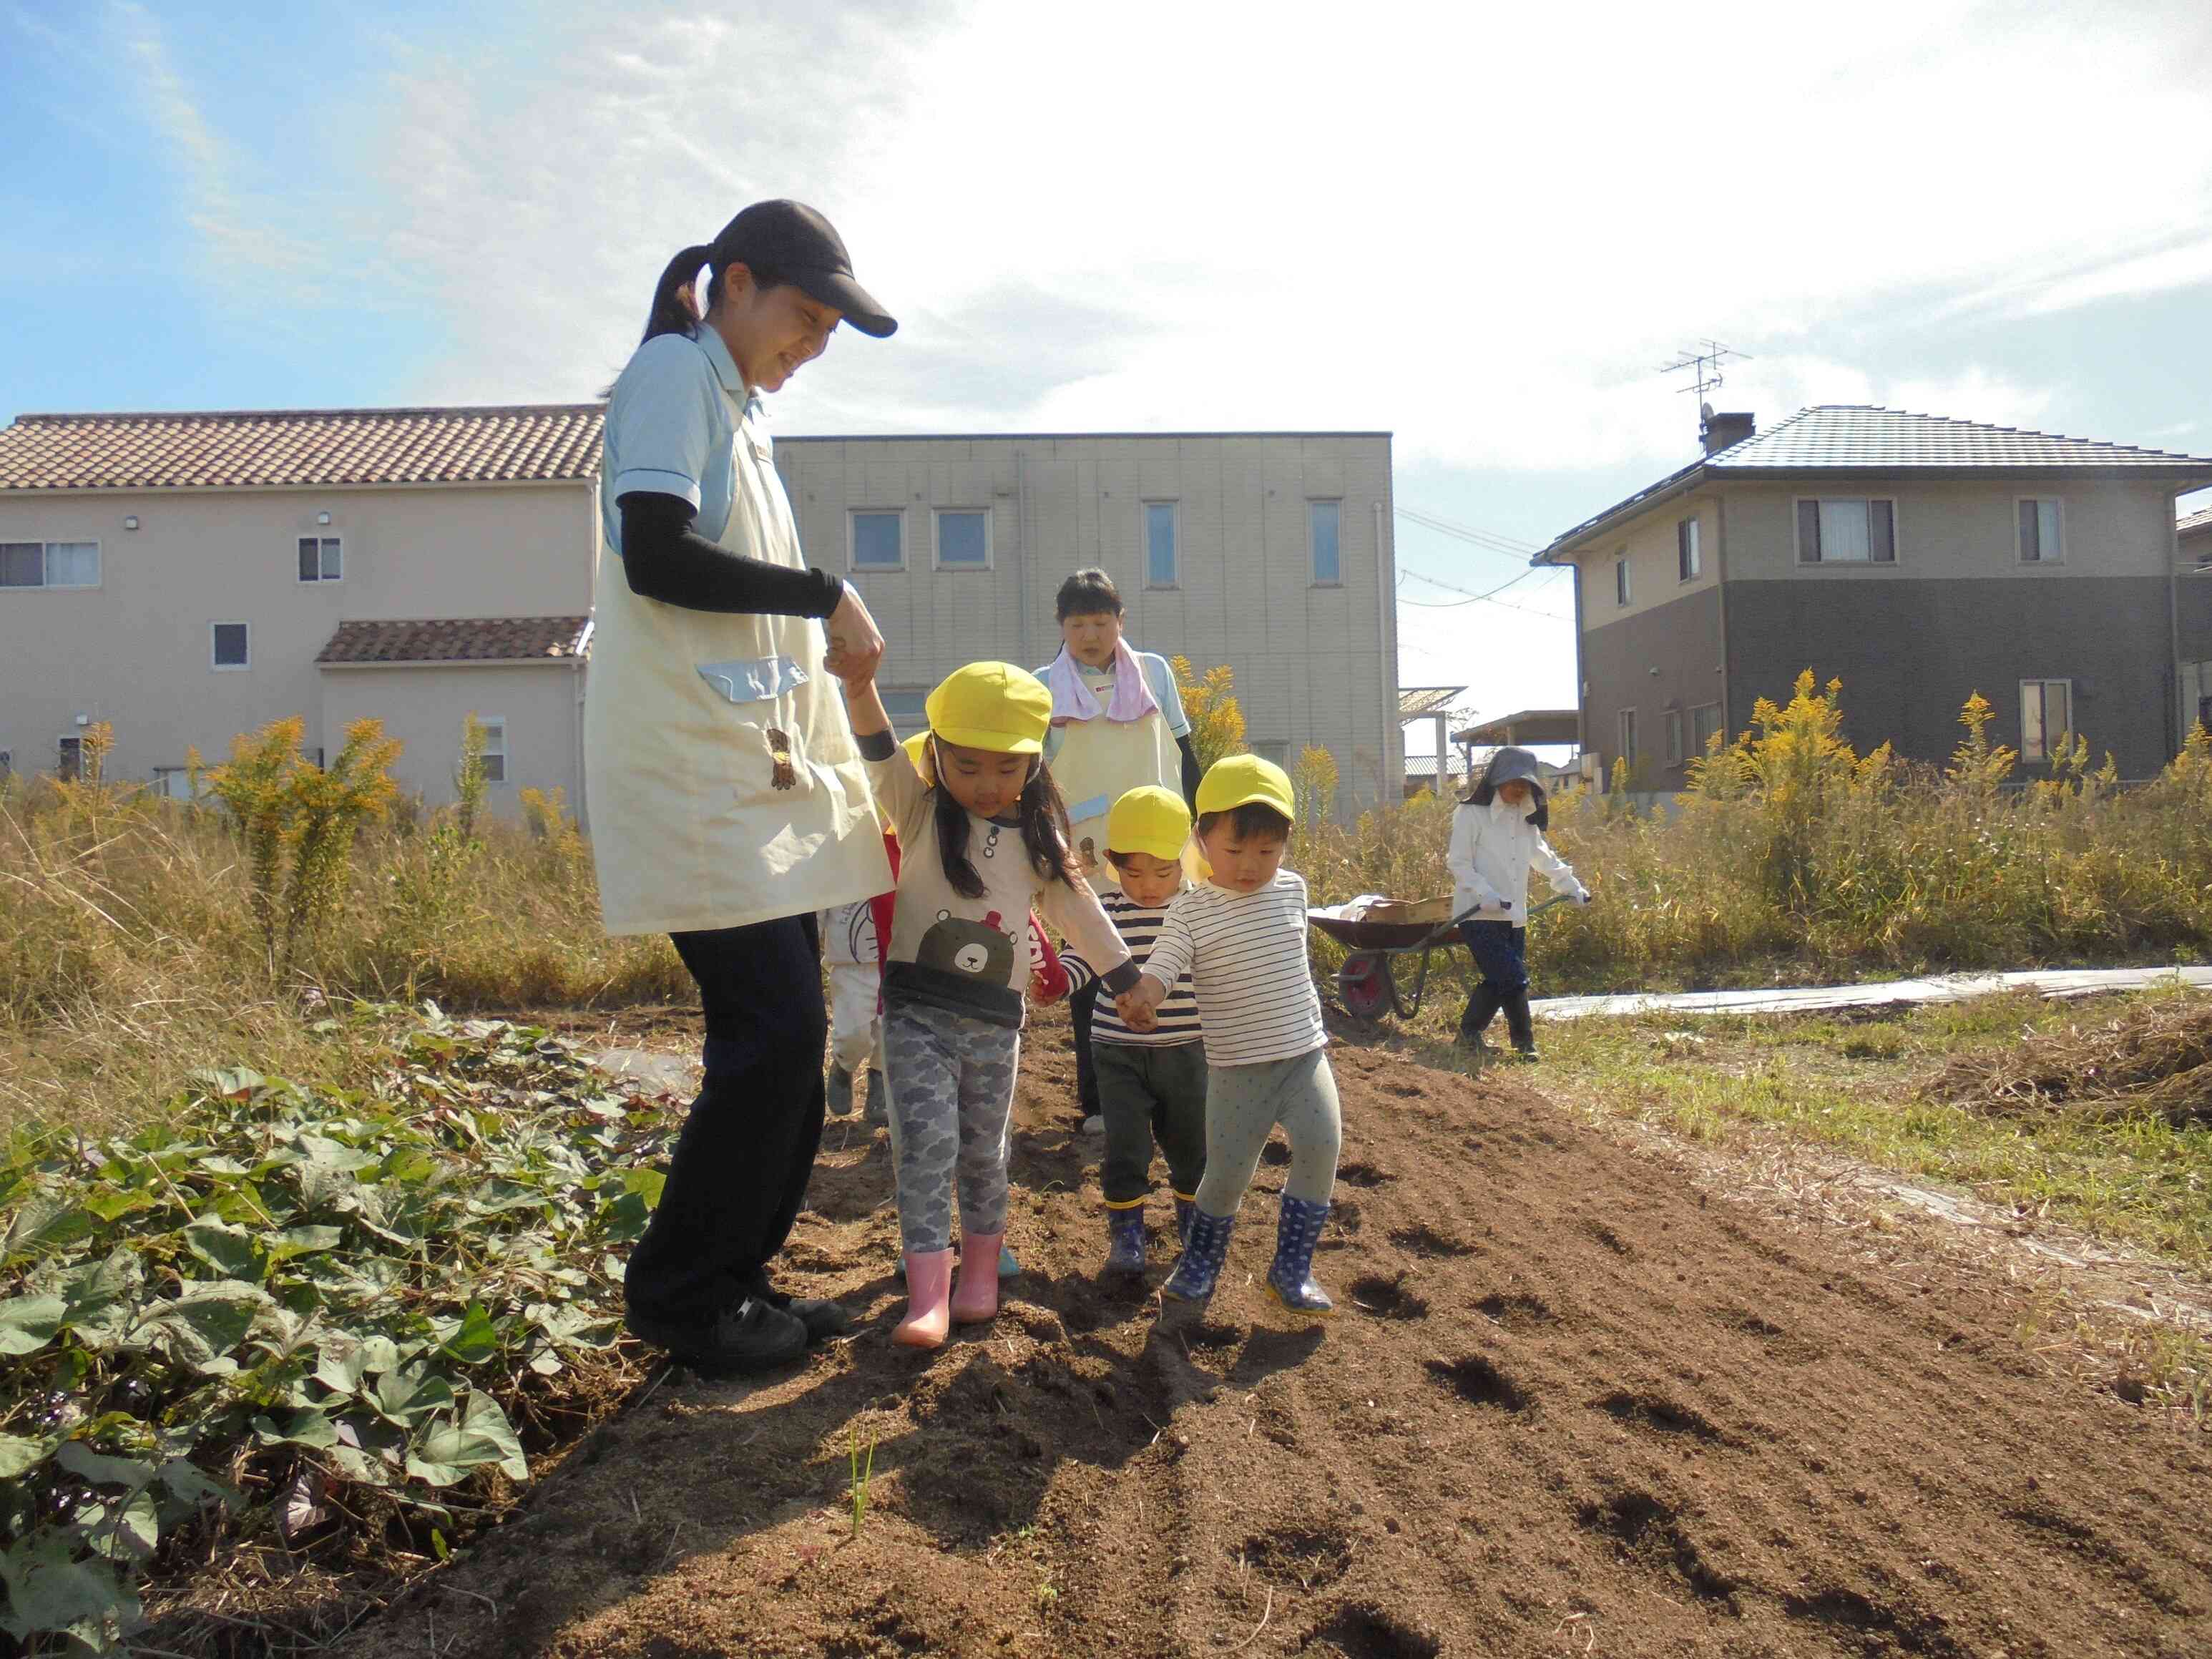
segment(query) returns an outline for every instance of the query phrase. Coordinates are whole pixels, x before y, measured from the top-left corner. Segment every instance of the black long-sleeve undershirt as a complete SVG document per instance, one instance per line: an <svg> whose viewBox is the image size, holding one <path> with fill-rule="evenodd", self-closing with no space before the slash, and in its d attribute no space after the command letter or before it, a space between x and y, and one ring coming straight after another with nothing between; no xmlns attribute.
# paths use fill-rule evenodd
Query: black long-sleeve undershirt
<svg viewBox="0 0 2212 1659"><path fill-rule="evenodd" d="M1182 787L1188 805L1194 814L1196 811L1196 797L1203 772L1194 750L1190 736L1187 733L1176 739L1181 756L1181 775Z"/></svg>
<svg viewBox="0 0 2212 1659"><path fill-rule="evenodd" d="M793 568L731 551L694 531L696 510L681 496L639 490L619 497L623 556L628 585L638 595L684 608L711 612L781 615L827 619L842 599L843 581L820 568Z"/></svg>

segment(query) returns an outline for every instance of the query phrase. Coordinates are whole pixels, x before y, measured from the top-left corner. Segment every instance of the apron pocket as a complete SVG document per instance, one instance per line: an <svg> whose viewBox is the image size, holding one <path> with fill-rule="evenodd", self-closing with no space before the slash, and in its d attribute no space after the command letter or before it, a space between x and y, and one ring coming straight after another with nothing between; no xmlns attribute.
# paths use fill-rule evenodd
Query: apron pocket
<svg viewBox="0 0 2212 1659"><path fill-rule="evenodd" d="M697 674L733 705L779 698L807 682L809 676L795 659L785 655L748 659L733 659L695 665Z"/></svg>

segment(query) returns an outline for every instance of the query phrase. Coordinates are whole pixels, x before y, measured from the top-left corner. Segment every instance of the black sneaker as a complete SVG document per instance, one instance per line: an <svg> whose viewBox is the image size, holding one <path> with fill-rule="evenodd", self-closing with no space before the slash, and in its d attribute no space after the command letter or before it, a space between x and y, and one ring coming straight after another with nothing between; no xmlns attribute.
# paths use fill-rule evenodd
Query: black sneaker
<svg viewBox="0 0 2212 1659"><path fill-rule="evenodd" d="M770 1370L802 1358L808 1345L808 1328L800 1318L758 1297L749 1297L707 1325L667 1322L627 1310L624 1322L631 1334L705 1375L737 1375Z"/></svg>
<svg viewBox="0 0 2212 1659"><path fill-rule="evenodd" d="M867 1074L866 1118L869 1124L888 1126L890 1103L882 1073L879 1069L871 1068Z"/></svg>
<svg viewBox="0 0 2212 1659"><path fill-rule="evenodd" d="M853 1073L841 1066L833 1065L828 1077L826 1087L826 1110L830 1115L842 1116L849 1114L854 1109L854 1080Z"/></svg>
<svg viewBox="0 0 2212 1659"><path fill-rule="evenodd" d="M775 1304L803 1324L810 1344L849 1336L854 1328L849 1313L840 1304L830 1299L781 1296L774 1296Z"/></svg>

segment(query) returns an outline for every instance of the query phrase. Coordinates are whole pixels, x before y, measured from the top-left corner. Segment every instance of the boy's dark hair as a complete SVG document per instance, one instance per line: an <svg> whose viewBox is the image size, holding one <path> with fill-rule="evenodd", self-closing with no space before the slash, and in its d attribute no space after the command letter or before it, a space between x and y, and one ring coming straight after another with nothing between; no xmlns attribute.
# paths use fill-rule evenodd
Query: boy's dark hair
<svg viewBox="0 0 2212 1659"><path fill-rule="evenodd" d="M1291 820L1273 807L1255 800L1224 811L1200 813L1196 820L1195 833L1202 837L1224 818L1229 819L1232 834L1244 839L1288 838L1293 827Z"/></svg>
<svg viewBox="0 0 2212 1659"><path fill-rule="evenodd" d="M784 285L787 280L784 273L762 262L732 260L715 266L709 277L704 309L696 301L696 280L699 270L714 256L711 245L696 245L681 251L665 269L657 283L643 339L647 341L665 333L679 332L695 337L698 325L722 297L729 264L745 263L757 289L765 291Z"/></svg>
<svg viewBox="0 0 2212 1659"><path fill-rule="evenodd" d="M1094 567L1079 569L1066 579L1059 589L1056 600L1056 620L1063 623L1070 616L1109 613L1119 616L1124 613L1124 604L1115 582L1104 569Z"/></svg>
<svg viewBox="0 0 2212 1659"><path fill-rule="evenodd" d="M1037 876L1073 886L1073 874L1069 863L1068 844L1071 830L1065 802L1046 765L1040 760L1019 797L1017 811L1022 841ZM987 890L969 854L969 815L939 782L933 787L933 812L941 866L950 885L964 897L983 898Z"/></svg>

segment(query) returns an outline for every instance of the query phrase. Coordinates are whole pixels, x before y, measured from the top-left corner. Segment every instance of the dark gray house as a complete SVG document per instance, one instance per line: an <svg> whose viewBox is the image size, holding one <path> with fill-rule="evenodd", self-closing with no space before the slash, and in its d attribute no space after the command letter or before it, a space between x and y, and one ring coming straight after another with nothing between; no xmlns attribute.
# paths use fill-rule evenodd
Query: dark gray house
<svg viewBox="0 0 2212 1659"><path fill-rule="evenodd" d="M1942 760L1960 740L1959 709L1978 690L1994 706L1993 736L2034 765L2077 728L2129 778L2151 775L2173 754L2202 696L2212 708L2212 580L2181 553L2176 499L2212 483L2212 459L1872 407L1810 407L1760 434L1747 413L1708 416L1703 458L1559 537L1534 560L1576 569L1582 743L1612 770L1626 758L1635 789L1674 790L1710 734L1743 731L1759 697L1784 702L1801 670L1841 680L1848 734L1862 751L1887 740L1906 758Z"/></svg>

